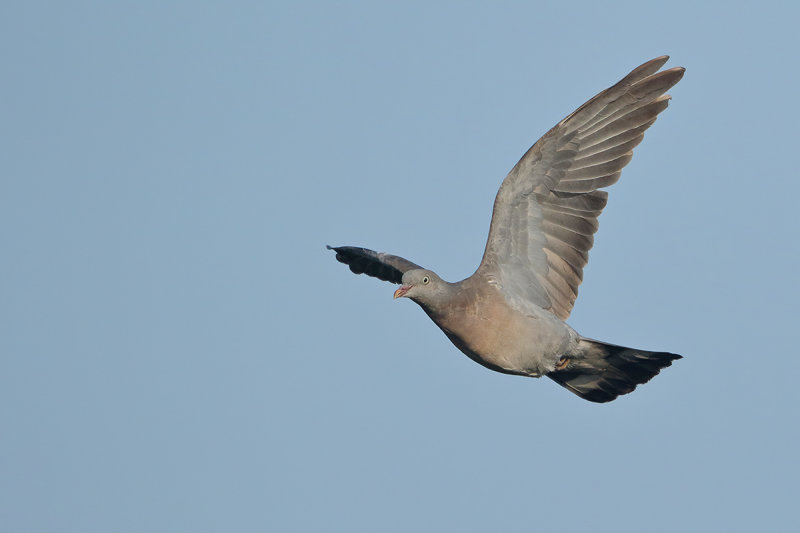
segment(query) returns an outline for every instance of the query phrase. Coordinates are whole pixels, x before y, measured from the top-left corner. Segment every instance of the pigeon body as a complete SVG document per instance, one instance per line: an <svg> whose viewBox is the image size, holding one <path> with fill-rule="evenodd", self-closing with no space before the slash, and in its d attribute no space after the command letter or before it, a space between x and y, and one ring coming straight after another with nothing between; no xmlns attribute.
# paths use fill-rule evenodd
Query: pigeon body
<svg viewBox="0 0 800 533"><path fill-rule="evenodd" d="M501 291L494 285L487 283L483 278L474 276L457 283L446 283L431 271L421 269L407 272L403 277L403 287L410 288L405 292L399 288L395 295L408 297L417 303L458 348L475 361L493 370L506 373L538 377L552 371L562 355L573 352L579 337L573 329L548 311L533 306L527 314L508 305ZM423 284L424 278L429 280L427 284Z"/></svg>

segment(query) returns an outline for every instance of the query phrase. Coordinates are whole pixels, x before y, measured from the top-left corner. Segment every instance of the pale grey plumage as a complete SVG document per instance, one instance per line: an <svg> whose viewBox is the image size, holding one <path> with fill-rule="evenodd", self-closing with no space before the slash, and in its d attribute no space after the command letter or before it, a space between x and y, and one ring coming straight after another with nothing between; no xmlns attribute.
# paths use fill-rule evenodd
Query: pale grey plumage
<svg viewBox="0 0 800 533"><path fill-rule="evenodd" d="M401 258L354 247L336 247L337 259L348 264L353 271L404 284L395 295L407 296L419 304L459 349L478 362L496 371L537 377L545 374L580 396L596 402L609 401L643 384L680 355L629 349L583 338L563 322L571 312L598 226L598 217L607 203L607 192L599 190L616 182L646 130L668 105L669 96L664 93L681 79L684 69L678 67L658 72L667 59L665 55L641 65L616 84L595 96L545 134L519 161L504 180L496 196L490 230L482 262L472 276L458 283L447 283L433 273Z"/></svg>

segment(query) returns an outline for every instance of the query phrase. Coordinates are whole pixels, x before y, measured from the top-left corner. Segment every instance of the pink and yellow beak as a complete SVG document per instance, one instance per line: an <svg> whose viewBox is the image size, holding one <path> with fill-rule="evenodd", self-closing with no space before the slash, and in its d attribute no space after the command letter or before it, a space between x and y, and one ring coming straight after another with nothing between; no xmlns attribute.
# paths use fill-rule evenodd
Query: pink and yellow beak
<svg viewBox="0 0 800 533"><path fill-rule="evenodd" d="M396 299L405 296L405 295L411 288L411 286L403 285L401 287L397 289L394 293L394 299Z"/></svg>

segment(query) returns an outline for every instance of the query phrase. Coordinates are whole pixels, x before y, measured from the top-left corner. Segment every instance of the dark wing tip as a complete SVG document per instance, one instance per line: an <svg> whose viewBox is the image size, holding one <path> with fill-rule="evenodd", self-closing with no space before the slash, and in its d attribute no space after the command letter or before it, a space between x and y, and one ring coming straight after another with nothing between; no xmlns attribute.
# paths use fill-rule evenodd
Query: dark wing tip
<svg viewBox="0 0 800 533"><path fill-rule="evenodd" d="M333 247L328 245L327 249L335 251L337 261L347 265L354 274L363 274L396 284L401 283L403 273L408 270L419 267L404 259L387 254L379 253L369 249L351 246Z"/></svg>

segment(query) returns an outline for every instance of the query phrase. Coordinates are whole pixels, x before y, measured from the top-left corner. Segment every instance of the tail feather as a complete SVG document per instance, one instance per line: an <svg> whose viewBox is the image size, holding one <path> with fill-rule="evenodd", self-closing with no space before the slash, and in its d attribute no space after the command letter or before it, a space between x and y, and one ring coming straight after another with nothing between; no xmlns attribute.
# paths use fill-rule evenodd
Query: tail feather
<svg viewBox="0 0 800 533"><path fill-rule="evenodd" d="M633 391L637 385L646 383L675 360L683 357L674 353L645 351L605 343L585 338L579 342L580 353L573 357L562 358L562 365L546 375L570 391L587 400L600 403L612 401L620 395L627 394Z"/></svg>

